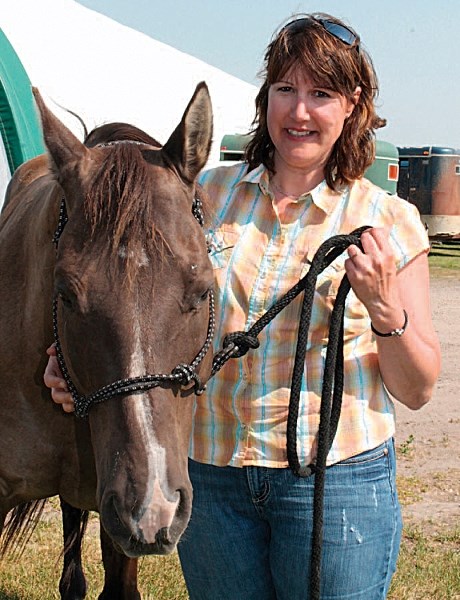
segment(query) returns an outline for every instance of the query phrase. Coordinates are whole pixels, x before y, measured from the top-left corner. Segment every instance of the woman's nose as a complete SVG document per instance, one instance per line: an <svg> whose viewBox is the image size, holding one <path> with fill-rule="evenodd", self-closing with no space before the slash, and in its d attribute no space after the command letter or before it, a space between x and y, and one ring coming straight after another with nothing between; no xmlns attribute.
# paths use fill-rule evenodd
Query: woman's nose
<svg viewBox="0 0 460 600"><path fill-rule="evenodd" d="M297 96L294 100L291 109L292 116L297 120L304 120L310 118L310 106L308 101L305 97Z"/></svg>

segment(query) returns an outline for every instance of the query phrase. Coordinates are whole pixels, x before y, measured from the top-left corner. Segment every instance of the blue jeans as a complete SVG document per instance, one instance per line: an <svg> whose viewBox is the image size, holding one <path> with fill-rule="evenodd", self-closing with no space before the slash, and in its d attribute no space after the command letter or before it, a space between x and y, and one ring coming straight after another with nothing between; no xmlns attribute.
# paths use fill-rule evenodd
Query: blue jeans
<svg viewBox="0 0 460 600"><path fill-rule="evenodd" d="M288 469L257 467L236 468L207 465L190 460L189 466L194 495L191 521L178 547L183 572L191 600L308 600L309 593L314 477L298 478ZM395 457L393 440L389 440L382 446L327 468L324 508L324 534L322 554L321 600L381 600L385 598L396 566L402 528L401 516L395 484Z"/></svg>

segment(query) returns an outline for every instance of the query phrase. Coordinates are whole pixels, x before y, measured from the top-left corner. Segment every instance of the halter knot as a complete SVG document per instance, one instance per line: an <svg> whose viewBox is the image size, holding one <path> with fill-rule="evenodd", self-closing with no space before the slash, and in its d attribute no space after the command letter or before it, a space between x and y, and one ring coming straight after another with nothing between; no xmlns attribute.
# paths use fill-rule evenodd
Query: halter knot
<svg viewBox="0 0 460 600"><path fill-rule="evenodd" d="M202 382L199 376L191 365L181 363L175 367L171 373L175 377L182 386L187 386L193 381L195 382L194 387L194 392L198 395L202 394L206 388L206 386L202 384Z"/></svg>
<svg viewBox="0 0 460 600"><path fill-rule="evenodd" d="M250 349L255 349L259 347L260 343L256 336L251 335L243 331L229 333L225 336L223 342L223 347L225 348L233 344L234 348L234 352L232 353L232 357L241 357L245 355Z"/></svg>
<svg viewBox="0 0 460 600"><path fill-rule="evenodd" d="M83 396L79 396L73 393L72 392L72 396L74 401L75 411L75 415L80 418L84 418L88 416L89 409L91 404L88 397Z"/></svg>

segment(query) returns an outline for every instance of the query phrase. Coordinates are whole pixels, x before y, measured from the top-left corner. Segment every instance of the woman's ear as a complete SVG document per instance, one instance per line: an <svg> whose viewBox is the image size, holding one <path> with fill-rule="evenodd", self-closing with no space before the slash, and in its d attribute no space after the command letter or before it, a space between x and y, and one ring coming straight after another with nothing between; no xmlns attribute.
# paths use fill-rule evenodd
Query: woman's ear
<svg viewBox="0 0 460 600"><path fill-rule="evenodd" d="M359 86L357 86L353 94L353 101L355 105L358 104L359 99L362 91L362 88Z"/></svg>
<svg viewBox="0 0 460 600"><path fill-rule="evenodd" d="M346 115L346 118L350 117L356 105L358 104L362 89L360 86L357 86L354 91L351 99L349 102L349 109Z"/></svg>

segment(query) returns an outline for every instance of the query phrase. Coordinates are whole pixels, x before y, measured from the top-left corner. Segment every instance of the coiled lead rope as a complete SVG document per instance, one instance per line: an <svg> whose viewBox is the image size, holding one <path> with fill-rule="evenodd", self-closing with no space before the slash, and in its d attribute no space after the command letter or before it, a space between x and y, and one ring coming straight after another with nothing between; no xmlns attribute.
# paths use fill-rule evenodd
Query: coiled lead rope
<svg viewBox="0 0 460 600"><path fill-rule="evenodd" d="M315 476L313 511L313 532L311 562L310 600L320 600L321 564L326 460L336 433L340 416L343 390L344 366L343 348L345 301L351 286L345 274L338 290L331 316L329 327L329 336L323 377L316 462L307 466L301 466L297 454L297 425L300 397L314 294L318 275L352 244L363 250L359 236L370 226L363 226L346 235L336 235L325 241L318 249L314 256L308 273L270 308L247 332L234 332L224 338L223 349L214 356L212 376L231 358L243 356L251 348L257 348L259 344L257 336L268 323L299 294L304 291L294 365L292 377L287 426L287 455L289 465L294 474L300 477Z"/></svg>

